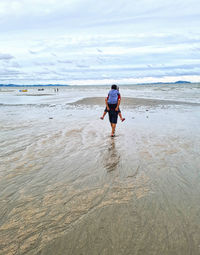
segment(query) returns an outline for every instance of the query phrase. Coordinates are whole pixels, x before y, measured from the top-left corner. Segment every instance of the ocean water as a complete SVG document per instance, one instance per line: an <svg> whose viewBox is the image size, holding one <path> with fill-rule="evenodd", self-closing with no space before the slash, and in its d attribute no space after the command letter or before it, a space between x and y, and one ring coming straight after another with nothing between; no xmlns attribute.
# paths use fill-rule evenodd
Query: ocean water
<svg viewBox="0 0 200 255"><path fill-rule="evenodd" d="M56 93L53 86L40 91L36 88L28 88L28 92L19 92L20 88L0 88L0 254L110 254L200 254L200 123L200 84L177 84L171 85L155 84L151 85L120 86L122 98L121 111L126 120L117 124L116 137L110 138L110 127L107 115L104 121L99 119L104 109L104 99L110 87L106 86L80 86L60 87ZM87 99L82 103L83 98L94 98L92 102ZM142 102L134 105L134 98ZM96 97L102 97L101 102L95 101ZM130 100L125 104L127 96Z"/></svg>
<svg viewBox="0 0 200 255"><path fill-rule="evenodd" d="M29 87L27 92L19 92L22 88L12 87L14 88L4 87L0 88L0 104L12 104L10 105L19 104L54 104L59 105L64 104L78 100L82 98L89 97L105 97L108 93L110 86L67 86L63 87L58 87L59 91L55 93L55 87L47 87L42 91L37 91L42 87L35 87L37 88ZM155 99L172 100L180 101L193 102L200 103L200 83L195 84L162 84L140 85L124 85L120 87L120 92L122 97L145 98Z"/></svg>

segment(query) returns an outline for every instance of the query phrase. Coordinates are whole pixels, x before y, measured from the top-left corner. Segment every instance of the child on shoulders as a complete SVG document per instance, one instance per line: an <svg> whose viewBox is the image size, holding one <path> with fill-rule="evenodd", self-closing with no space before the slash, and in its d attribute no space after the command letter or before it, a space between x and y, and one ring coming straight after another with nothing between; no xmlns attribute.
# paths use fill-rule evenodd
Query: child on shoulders
<svg viewBox="0 0 200 255"><path fill-rule="evenodd" d="M103 114L103 115L99 118L103 120L106 114L106 113L110 111L110 109L115 109L115 110L119 115L122 122L126 119L124 118L123 118L119 107L121 100L121 96L119 92L119 86L118 88L115 84L111 86L111 90L110 90L106 99L105 98L106 107Z"/></svg>

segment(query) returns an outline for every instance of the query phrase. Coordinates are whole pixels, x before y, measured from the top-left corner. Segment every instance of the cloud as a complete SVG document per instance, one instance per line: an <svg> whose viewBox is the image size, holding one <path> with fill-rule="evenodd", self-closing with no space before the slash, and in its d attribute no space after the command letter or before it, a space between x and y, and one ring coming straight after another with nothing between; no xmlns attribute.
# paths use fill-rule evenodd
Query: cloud
<svg viewBox="0 0 200 255"><path fill-rule="evenodd" d="M36 66L54 66L57 64L55 62L51 62L39 61L35 61L34 64Z"/></svg>
<svg viewBox="0 0 200 255"><path fill-rule="evenodd" d="M81 68L87 68L88 71L89 69L88 70L89 66L89 65L80 64L76 64L76 67Z"/></svg>
<svg viewBox="0 0 200 255"><path fill-rule="evenodd" d="M8 77L14 78L19 75L22 74L20 75L24 75L24 72L22 72L18 70L9 68L10 69L4 68L6 69L0 69L0 76L3 76L0 78L4 78L6 77L10 78Z"/></svg>
<svg viewBox="0 0 200 255"><path fill-rule="evenodd" d="M9 54L1 53L0 54L0 60L10 60L14 58L15 57Z"/></svg>
<svg viewBox="0 0 200 255"><path fill-rule="evenodd" d="M29 50L29 53L34 55L37 54L39 53L31 50Z"/></svg>
<svg viewBox="0 0 200 255"><path fill-rule="evenodd" d="M67 64L72 64L74 62L70 60L57 60L58 63Z"/></svg>
<svg viewBox="0 0 200 255"><path fill-rule="evenodd" d="M200 12L200 2L196 0L187 1L183 0L143 0L134 2L130 0L125 1L121 0L104 0L96 2L89 0L70 0L66 1L60 0L0 0L0 34L1 38L0 45L1 52L0 57L2 67L6 76L15 79L16 83L22 79L39 80L61 80L66 82L76 80L96 80L108 77L112 79L139 79L151 77L172 77L186 75L196 77L199 70L197 67L200 63L200 34L199 30L200 22L199 16ZM20 68L21 72L16 71Z"/></svg>
<svg viewBox="0 0 200 255"><path fill-rule="evenodd" d="M158 20L160 23L161 32L163 29L163 25L167 23L168 26L174 27L174 20L181 19L182 22L187 19L187 23L191 21L193 16L196 21L199 14L200 4L198 0L183 1L177 0L170 0L166 1L158 0L142 0L134 2L134 3L130 0L125 1L121 0L116 0L114 3L113 0L104 0L96 2L89 0L70 0L66 1L60 0L1 0L0 5L0 17L1 23L5 25L7 29L11 29L12 24L12 31L14 28L19 29L19 24L21 29L26 28L47 28L49 27L60 30L62 26L64 31L72 31L78 28L92 28L103 27L103 30L112 28L113 33L113 27L118 28L118 32L123 33L126 31L126 27L131 28L133 32L138 28L144 28L144 23L148 29L150 25L155 31L159 26ZM177 22L176 26L182 27ZM28 20L28 22L23 21Z"/></svg>

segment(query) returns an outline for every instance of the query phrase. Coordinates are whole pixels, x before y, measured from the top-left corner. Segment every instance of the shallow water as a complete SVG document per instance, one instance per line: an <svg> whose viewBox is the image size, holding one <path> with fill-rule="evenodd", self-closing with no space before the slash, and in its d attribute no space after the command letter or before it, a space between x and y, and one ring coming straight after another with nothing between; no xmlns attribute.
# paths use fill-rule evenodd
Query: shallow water
<svg viewBox="0 0 200 255"><path fill-rule="evenodd" d="M14 105L9 105L6 101L0 108L0 212L0 254L135 254L200 254L200 159L199 155L200 141L200 107L191 105L144 106L120 108L127 121L118 124L115 138L110 138L110 129L107 117L104 121L98 120L104 108L100 105L70 105L66 103L88 96L94 96L96 90L88 91L84 89L70 88L71 92L58 94L32 99L27 103L28 97L22 97L20 104L12 101ZM181 101L188 96L182 87L182 100L178 96L177 100ZM97 96L101 96L107 88L100 88ZM164 95L158 99L176 99ZM140 92L145 97L142 88ZM125 93L121 87L121 94ZM12 94L13 97L20 97Z"/></svg>

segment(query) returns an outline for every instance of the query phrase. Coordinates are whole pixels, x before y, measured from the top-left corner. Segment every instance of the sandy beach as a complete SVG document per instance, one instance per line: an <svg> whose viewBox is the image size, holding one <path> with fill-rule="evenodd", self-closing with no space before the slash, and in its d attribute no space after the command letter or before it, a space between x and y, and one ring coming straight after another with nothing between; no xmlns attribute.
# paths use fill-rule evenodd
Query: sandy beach
<svg viewBox="0 0 200 255"><path fill-rule="evenodd" d="M181 105L200 106L200 103L196 103L180 101L166 100L152 99L136 98L132 98L124 97L121 103L122 103L123 107L128 108L148 107L155 107L162 106L167 105L165 106L172 105ZM105 106L105 97L92 97L88 98L84 98L75 102L71 103L71 105L80 105L87 106L101 105Z"/></svg>
<svg viewBox="0 0 200 255"><path fill-rule="evenodd" d="M200 253L200 225L199 221L200 205L200 103L194 90L194 100L189 100L188 91L183 87L176 88L178 97L173 96L162 87L155 86L149 87L121 88L122 98L121 111L126 120L117 124L116 137L111 138L108 117L103 121L99 119L104 109L104 95L108 88L100 88L97 98L95 89L65 88L55 95L50 89L41 96L31 96L36 94L31 91L30 96L21 97L12 91L0 106L0 146L0 250L2 255L21 254L31 255L36 254L54 255L85 254L89 255L102 254L116 255L121 254L184 255ZM150 96L151 91L156 91L155 97ZM13 97L11 105L9 96Z"/></svg>

